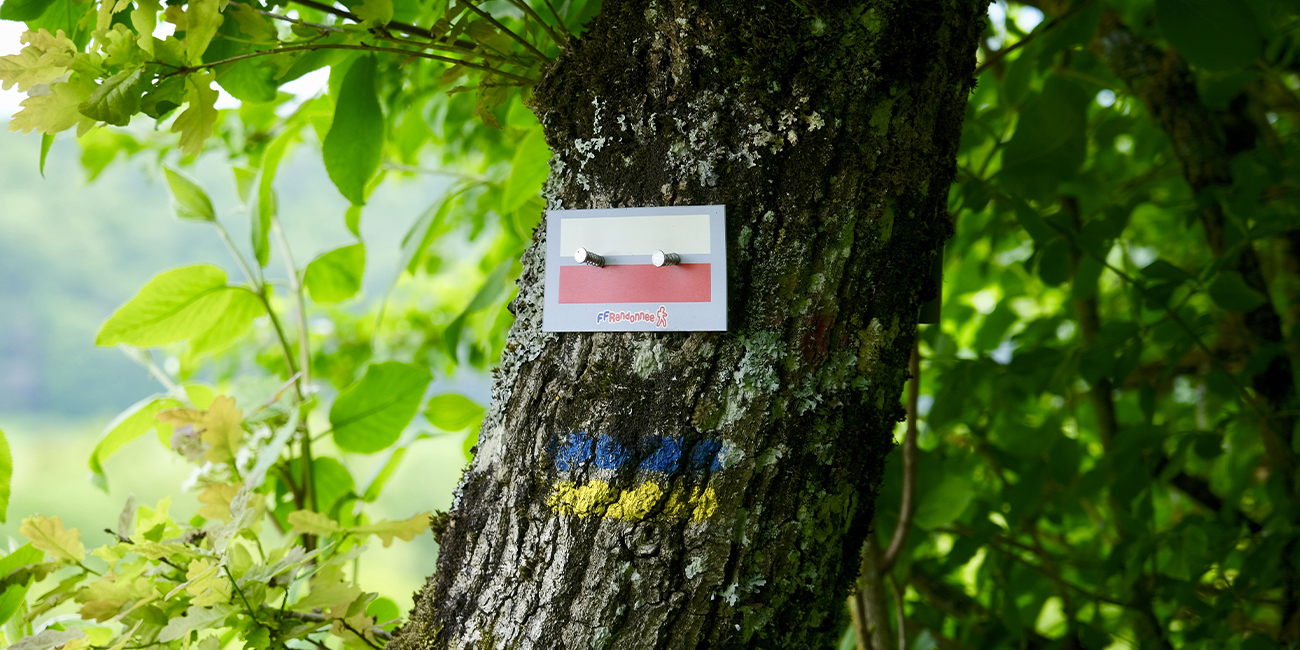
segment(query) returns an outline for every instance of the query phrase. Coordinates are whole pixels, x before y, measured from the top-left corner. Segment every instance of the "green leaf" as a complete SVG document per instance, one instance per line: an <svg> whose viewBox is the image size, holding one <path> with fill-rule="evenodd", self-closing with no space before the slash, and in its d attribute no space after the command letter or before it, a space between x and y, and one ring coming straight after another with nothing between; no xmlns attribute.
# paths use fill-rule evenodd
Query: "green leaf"
<svg viewBox="0 0 1300 650"><path fill-rule="evenodd" d="M79 107L81 113L96 120L119 126L127 126L132 116L140 111L140 103L147 81L143 76L143 68L135 68L117 73L104 80Z"/></svg>
<svg viewBox="0 0 1300 650"><path fill-rule="evenodd" d="M1072 176L1083 163L1086 152L1086 109L1091 96L1084 88L1061 77L1053 76L1045 83L1042 93L1027 102L1014 134L1002 153L1002 168L998 176L1009 190L1033 197L1041 196L1051 192L1062 181Z"/></svg>
<svg viewBox="0 0 1300 650"><path fill-rule="evenodd" d="M425 415L429 422L440 429L450 432L460 431L476 424L481 421L486 411L483 407L465 397L458 394L449 393L432 397L426 406Z"/></svg>
<svg viewBox="0 0 1300 650"><path fill-rule="evenodd" d="M230 293L230 301L225 310L210 329L190 340L190 353L196 355L218 352L224 350L248 332L256 318L266 315L265 307L260 299L251 291L241 288L234 288Z"/></svg>
<svg viewBox="0 0 1300 650"><path fill-rule="evenodd" d="M152 57L154 53L154 39L152 35L157 25L157 16L161 8L159 0L135 0L136 8L130 14L131 23L138 36L137 45Z"/></svg>
<svg viewBox="0 0 1300 650"><path fill-rule="evenodd" d="M288 514L287 521L293 526L292 534L330 535L340 530L339 524L322 513L306 510L299 510Z"/></svg>
<svg viewBox="0 0 1300 650"><path fill-rule="evenodd" d="M355 485L351 474L345 466L336 459L327 457L314 458L312 464L317 507L323 512L329 512L338 500L354 490Z"/></svg>
<svg viewBox="0 0 1300 650"><path fill-rule="evenodd" d="M330 251L321 255L308 264L304 274L304 284L315 302L324 304L340 302L356 295L361 287L366 257L364 244L358 243Z"/></svg>
<svg viewBox="0 0 1300 650"><path fill-rule="evenodd" d="M188 106L174 121L171 132L180 134L180 149L185 156L196 156L201 153L207 140L212 134L218 115L215 103L220 93L210 88L209 75L193 75L187 80L185 97Z"/></svg>
<svg viewBox="0 0 1300 650"><path fill-rule="evenodd" d="M175 616L168 621L158 634L158 642L169 642L188 637L192 631L222 627L221 623L237 609L234 605L226 604L220 604L210 607L190 606L184 616Z"/></svg>
<svg viewBox="0 0 1300 650"><path fill-rule="evenodd" d="M29 543L0 558L0 586L8 582L7 587L0 588L0 625L6 623L24 603L24 596L37 577L29 572L25 580L12 576L13 572L23 567L43 563L45 558L44 553Z"/></svg>
<svg viewBox="0 0 1300 650"><path fill-rule="evenodd" d="M291 126L273 140L267 147L263 156L256 204L250 208L252 246L259 265L265 267L269 260L270 250L268 237L272 220L278 208L273 188L273 182L279 165L297 139L303 124L299 123Z"/></svg>
<svg viewBox="0 0 1300 650"><path fill-rule="evenodd" d="M274 43L278 38L278 33L271 21L252 6L247 4L239 4L232 13L241 31L252 39L254 43Z"/></svg>
<svg viewBox="0 0 1300 650"><path fill-rule="evenodd" d="M78 628L63 630L50 627L32 636L24 638L10 646L8 650L49 650L64 646L87 636L85 632Z"/></svg>
<svg viewBox="0 0 1300 650"><path fill-rule="evenodd" d="M152 280L129 302L114 313L101 328L96 338L96 345L111 346L123 343L142 347L161 345L187 339L204 333L213 327L229 305L234 289L226 285L226 272L212 265L194 265L165 272Z"/></svg>
<svg viewBox="0 0 1300 650"><path fill-rule="evenodd" d="M388 447L398 440L402 431L414 418L426 389L432 378L428 370L413 365L390 361L369 366L361 380L348 387L338 396L329 413L335 442L341 450L358 453L373 453Z"/></svg>
<svg viewBox="0 0 1300 650"><path fill-rule="evenodd" d="M402 446L393 450L390 456L374 475L361 497L362 501L373 502L378 498L383 488L399 466L408 450L408 446Z"/></svg>
<svg viewBox="0 0 1300 650"><path fill-rule="evenodd" d="M81 562L85 556L85 549L80 539L80 532L76 529L66 529L60 517L49 517L35 515L22 521L19 533L31 540L34 547L43 551L57 561L67 561L73 563Z"/></svg>
<svg viewBox="0 0 1300 650"><path fill-rule="evenodd" d="M1232 271L1222 271L1211 284L1208 291L1210 296L1217 305L1226 310L1231 311L1248 312L1266 303L1268 298L1245 283L1241 275Z"/></svg>
<svg viewBox="0 0 1300 650"><path fill-rule="evenodd" d="M173 208L177 217L188 220L212 222L216 221L215 211L209 196L199 184L188 176L170 167L164 167L165 176L173 197Z"/></svg>
<svg viewBox="0 0 1300 650"><path fill-rule="evenodd" d="M44 169L49 151L54 141L54 134L42 134L41 147L39 163L39 171L42 178L45 178Z"/></svg>
<svg viewBox="0 0 1300 650"><path fill-rule="evenodd" d="M1058 237L1050 242L1042 249L1039 261L1039 274L1045 284L1052 286L1057 286L1069 279L1070 267L1070 246L1064 239Z"/></svg>
<svg viewBox="0 0 1300 650"><path fill-rule="evenodd" d="M364 21L371 22L381 25L388 23L393 19L394 8L392 0L364 0L360 5L355 8L355 12L359 18Z"/></svg>
<svg viewBox="0 0 1300 650"><path fill-rule="evenodd" d="M378 101L375 80L375 61L373 56L365 56L355 61L347 72L340 89L332 123L322 145L322 157L329 176L344 197L356 205L365 204L365 186L377 170L381 161L384 138L384 117Z"/></svg>
<svg viewBox="0 0 1300 650"><path fill-rule="evenodd" d="M919 528L930 529L948 524L960 516L973 497L973 487L968 479L962 476L949 474L927 492L914 514L913 521Z"/></svg>
<svg viewBox="0 0 1300 650"><path fill-rule="evenodd" d="M0 19L23 22L36 19L42 16L54 0L6 0L0 6Z"/></svg>
<svg viewBox="0 0 1300 650"><path fill-rule="evenodd" d="M220 66L216 74L216 82L231 95L244 102L261 103L274 101L277 96L278 85L274 78L278 69L257 59L248 59Z"/></svg>
<svg viewBox="0 0 1300 650"><path fill-rule="evenodd" d="M20 102L21 110L12 117L8 127L10 131L19 131L25 133L35 130L44 134L54 134L85 123L94 122L79 111L79 106L88 98L95 88L94 83L83 80L54 83L49 86L49 93L29 97Z"/></svg>
<svg viewBox="0 0 1300 650"><path fill-rule="evenodd" d="M359 225L362 214L362 206L350 205L345 211L345 225L351 234L356 237L360 238Z"/></svg>
<svg viewBox="0 0 1300 650"><path fill-rule="evenodd" d="M3 430L0 430L0 523L6 523L7 509L11 492L11 483L13 472L13 463L11 451ZM4 619L0 619L1 625Z"/></svg>
<svg viewBox="0 0 1300 650"><path fill-rule="evenodd" d="M1015 311L1010 308L1009 301L1004 300L998 303L992 312L985 316L977 332L972 345L973 349L980 352L987 352L997 348L1005 337L1007 332L1018 320L1018 316Z"/></svg>
<svg viewBox="0 0 1300 650"><path fill-rule="evenodd" d="M548 163L551 157L551 153L545 141L542 129L539 127L529 132L518 146L513 160L511 177L506 182L501 201L501 214L508 214L519 208L530 199L538 195L549 171Z"/></svg>
<svg viewBox="0 0 1300 650"><path fill-rule="evenodd" d="M222 0L190 0L187 4L185 15L186 22L185 41L187 58L190 63L199 63L213 38L224 21L220 11Z"/></svg>
<svg viewBox="0 0 1300 650"><path fill-rule="evenodd" d="M182 404L172 399L151 397L141 401L119 414L106 428L105 434L90 455L89 464L92 474L92 482L106 492L108 491L103 463L125 445L158 426L165 426L156 419L156 414L165 409L179 408Z"/></svg>
<svg viewBox="0 0 1300 650"><path fill-rule="evenodd" d="M1156 19L1164 35L1180 54L1193 64L1210 70L1225 71L1247 66L1261 55L1263 42L1259 26L1249 7L1240 0L1155 0Z"/></svg>
<svg viewBox="0 0 1300 650"><path fill-rule="evenodd" d="M39 84L49 84L61 78L72 64L77 51L76 45L62 32L52 35L48 30L26 31L21 37L21 41L28 44L17 54L0 57L0 87L7 88L16 86L19 91L24 92ZM8 7L8 3L4 3L0 8Z"/></svg>
<svg viewBox="0 0 1300 650"><path fill-rule="evenodd" d="M458 352L460 336L467 318L472 314L486 308L494 303L499 295L505 291L504 279L514 263L514 258L499 263L488 275L483 284L473 297L467 306L447 327L444 332L444 346L449 356L456 357Z"/></svg>
<svg viewBox="0 0 1300 650"><path fill-rule="evenodd" d="M423 253L440 232L456 198L469 189L466 185L449 193L438 203L429 207L403 237L401 248L401 268L413 275L420 265Z"/></svg>
<svg viewBox="0 0 1300 650"><path fill-rule="evenodd" d="M1191 274L1176 266L1164 260L1156 260L1139 271L1143 276L1152 279L1165 281L1183 283L1194 278Z"/></svg>
<svg viewBox="0 0 1300 650"><path fill-rule="evenodd" d="M430 513L425 512L404 520L395 521L383 520L372 524L350 528L350 532L360 535L368 535L372 534L380 537L383 548L387 548L391 545L394 538L409 542L416 536L429 530L430 522Z"/></svg>

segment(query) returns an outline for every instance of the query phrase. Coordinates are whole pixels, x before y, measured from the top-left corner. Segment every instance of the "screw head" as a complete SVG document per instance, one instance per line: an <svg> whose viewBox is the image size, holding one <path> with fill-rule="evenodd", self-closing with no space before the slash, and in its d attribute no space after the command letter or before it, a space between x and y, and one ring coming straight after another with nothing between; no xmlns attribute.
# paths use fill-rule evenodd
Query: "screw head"
<svg viewBox="0 0 1300 650"><path fill-rule="evenodd" d="M584 263L587 261L588 251L584 248L580 247L576 249L574 256L575 261L579 263Z"/></svg>
<svg viewBox="0 0 1300 650"><path fill-rule="evenodd" d="M657 267L662 267L668 265L677 265L681 263L680 255L673 253L666 253L661 250L657 250L652 255L652 263Z"/></svg>

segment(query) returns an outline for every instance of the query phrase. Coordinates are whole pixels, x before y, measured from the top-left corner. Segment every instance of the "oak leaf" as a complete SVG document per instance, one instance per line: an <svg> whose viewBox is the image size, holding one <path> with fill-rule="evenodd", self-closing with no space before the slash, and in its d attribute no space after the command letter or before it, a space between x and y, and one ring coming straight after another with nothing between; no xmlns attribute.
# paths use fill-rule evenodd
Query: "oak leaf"
<svg viewBox="0 0 1300 650"><path fill-rule="evenodd" d="M387 548L391 545L395 537L408 542L418 535L429 530L431 513L425 512L405 520L393 521L385 520L368 525L351 528L350 532L363 536L373 534L380 538L383 547Z"/></svg>
<svg viewBox="0 0 1300 650"><path fill-rule="evenodd" d="M80 539L80 532L76 529L65 529L60 517L47 517L36 515L23 520L18 533L31 540L34 547L45 552L56 560L78 563L84 559L86 551Z"/></svg>
<svg viewBox="0 0 1300 650"><path fill-rule="evenodd" d="M242 428L243 412L236 408L234 399L224 395L216 397L201 422L201 439L209 445L205 458L213 462L233 462L244 433Z"/></svg>

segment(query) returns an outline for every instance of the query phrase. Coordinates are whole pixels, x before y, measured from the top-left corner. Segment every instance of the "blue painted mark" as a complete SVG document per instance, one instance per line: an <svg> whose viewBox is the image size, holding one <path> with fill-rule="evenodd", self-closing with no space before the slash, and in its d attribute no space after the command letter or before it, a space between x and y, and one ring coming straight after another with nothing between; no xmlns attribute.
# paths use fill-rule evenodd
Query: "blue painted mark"
<svg viewBox="0 0 1300 650"><path fill-rule="evenodd" d="M721 441L717 440L704 440L697 444L691 452L691 469L694 471L703 471L706 467L713 471L717 471L722 469L722 463L718 457L722 446Z"/></svg>
<svg viewBox="0 0 1300 650"><path fill-rule="evenodd" d="M641 463L639 468L670 473L676 470L682 455L682 441L672 438L649 437L648 441L656 447L650 456Z"/></svg>
<svg viewBox="0 0 1300 650"><path fill-rule="evenodd" d="M562 471L568 471L577 469L585 465L592 454L593 441L582 432L568 436L561 442L555 453L555 466Z"/></svg>
<svg viewBox="0 0 1300 650"><path fill-rule="evenodd" d="M596 458L596 467L603 469L618 469L630 460L629 454L623 446L608 435L600 435L597 441Z"/></svg>
<svg viewBox="0 0 1300 650"><path fill-rule="evenodd" d="M608 435L591 436L584 432L578 432L564 437L554 448L555 467L561 471L577 470L585 466L594 459L596 467L601 469L616 470L635 462L640 458L639 469L670 473L675 472L681 464L684 455L689 454L688 467L693 472L722 470L722 464L718 456L723 444L718 440L703 440L685 450L682 439L652 435L642 439L639 454L629 449Z"/></svg>

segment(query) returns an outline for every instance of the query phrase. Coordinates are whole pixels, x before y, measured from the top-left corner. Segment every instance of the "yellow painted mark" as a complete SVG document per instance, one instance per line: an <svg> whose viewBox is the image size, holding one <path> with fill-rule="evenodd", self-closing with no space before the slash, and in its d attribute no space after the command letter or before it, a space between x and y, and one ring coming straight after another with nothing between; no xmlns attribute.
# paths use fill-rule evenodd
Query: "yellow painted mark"
<svg viewBox="0 0 1300 650"><path fill-rule="evenodd" d="M690 491L679 489L666 493L656 482L646 482L633 489L620 490L604 481L594 480L580 485L571 481L556 483L547 504L556 514L577 516L583 518L592 516L630 521L639 521L647 519L666 520L688 519L698 522L711 516L718 510L716 495L712 488L693 487Z"/></svg>

